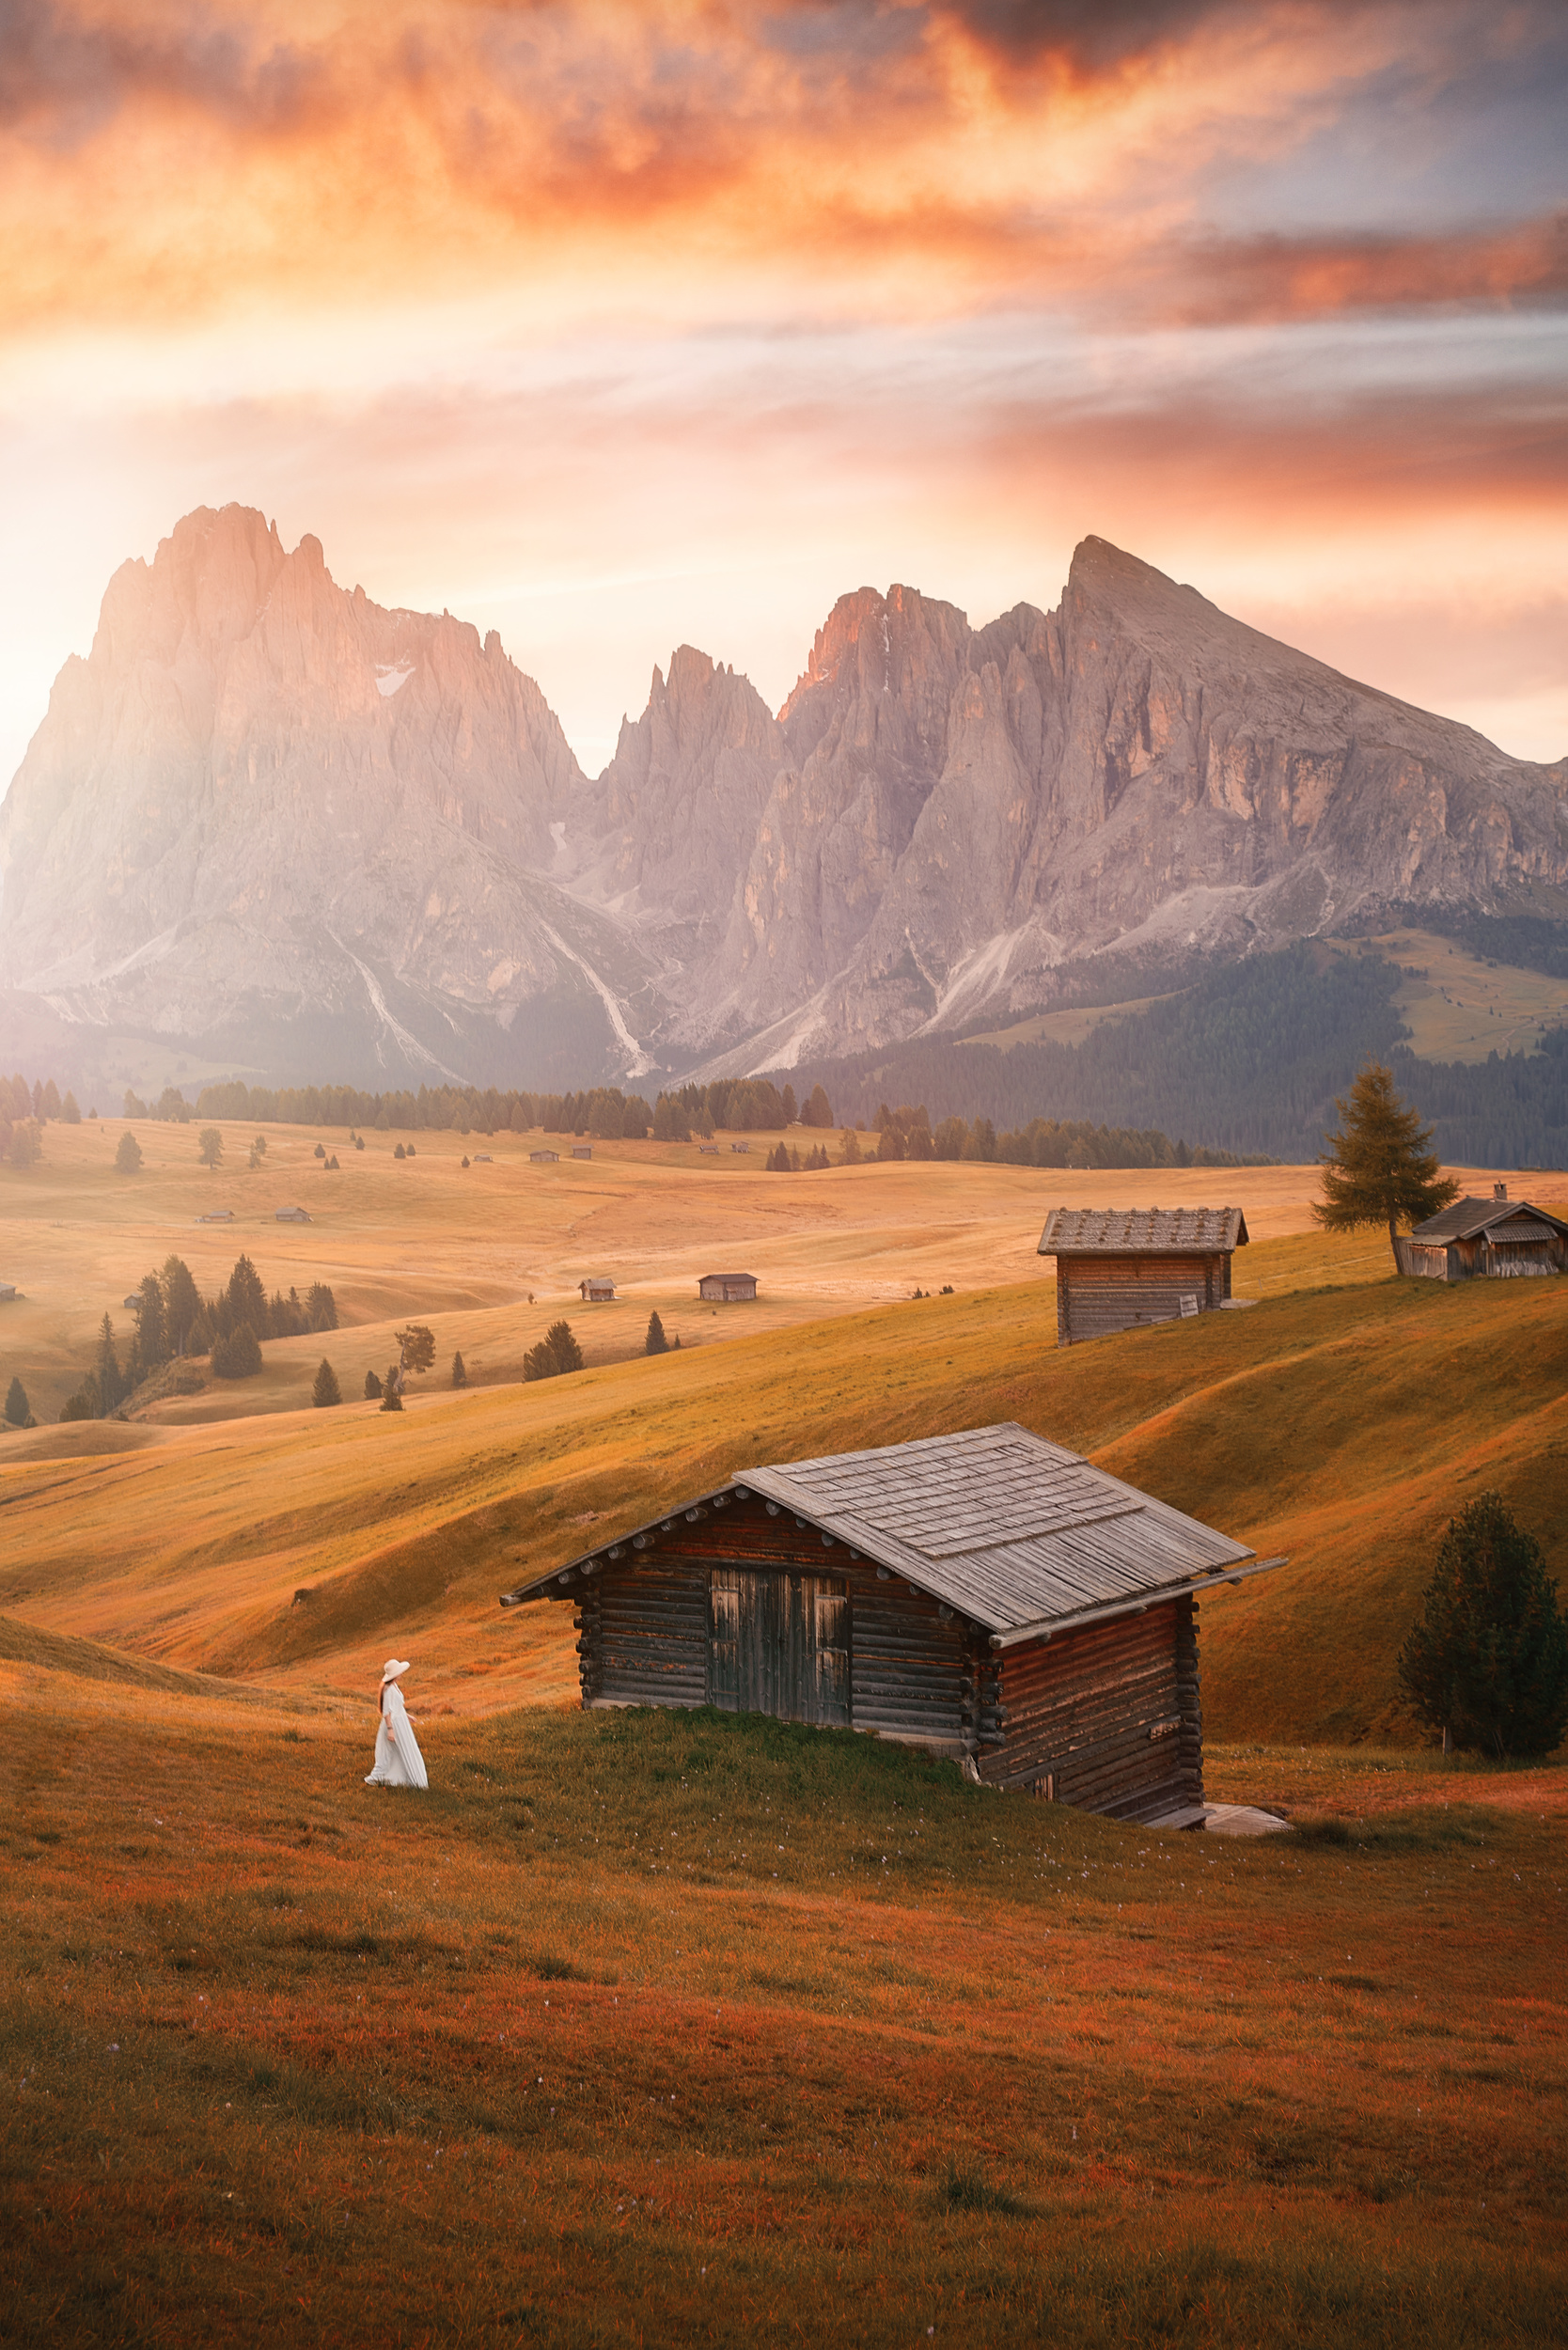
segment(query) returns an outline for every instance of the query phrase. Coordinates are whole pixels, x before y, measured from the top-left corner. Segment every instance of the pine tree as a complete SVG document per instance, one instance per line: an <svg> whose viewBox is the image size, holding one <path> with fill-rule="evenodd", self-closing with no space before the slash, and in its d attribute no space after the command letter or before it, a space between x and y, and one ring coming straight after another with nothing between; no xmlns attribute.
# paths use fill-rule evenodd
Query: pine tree
<svg viewBox="0 0 1568 2350"><path fill-rule="evenodd" d="M413 1324L394 1333L400 1349L399 1370L402 1372L423 1373L432 1367L435 1356L435 1342L433 1334L426 1325Z"/></svg>
<svg viewBox="0 0 1568 2350"><path fill-rule="evenodd" d="M163 1291L157 1275L148 1274L138 1285L137 1329L140 1359L145 1375L149 1374L168 1359L172 1350L167 1339Z"/></svg>
<svg viewBox="0 0 1568 2350"><path fill-rule="evenodd" d="M1441 1176L1437 1155L1429 1149L1432 1129L1422 1129L1417 1110L1402 1105L1389 1069L1372 1062L1357 1076L1348 1098L1336 1100L1341 1128L1324 1136L1328 1149L1320 1158L1324 1201L1313 1205L1314 1219L1327 1231L1345 1231L1386 1223L1397 1273L1403 1273L1398 1244L1398 1224L1419 1224L1459 1197L1459 1183Z"/></svg>
<svg viewBox="0 0 1568 2350"><path fill-rule="evenodd" d="M227 1297L234 1324L247 1323L258 1338L271 1334L271 1316L263 1285L248 1254L242 1253L236 1261L227 1285Z"/></svg>
<svg viewBox="0 0 1568 2350"><path fill-rule="evenodd" d="M401 1396L396 1385L389 1379L384 1386L380 1409L384 1412L401 1412L404 1408Z"/></svg>
<svg viewBox="0 0 1568 2350"><path fill-rule="evenodd" d="M379 1399L382 1394L382 1383L374 1369L367 1370L363 1392L366 1400Z"/></svg>
<svg viewBox="0 0 1568 2350"><path fill-rule="evenodd" d="M645 1355L662 1355L670 1350L660 1316L656 1309L651 1312L645 1341Z"/></svg>
<svg viewBox="0 0 1568 2350"><path fill-rule="evenodd" d="M133 1174L139 1171L143 1163L143 1152L135 1136L128 1129L121 1134L116 1153L115 1169L118 1174Z"/></svg>
<svg viewBox="0 0 1568 2350"><path fill-rule="evenodd" d="M29 1120L17 1125L12 1135L9 1150L11 1165L18 1171L25 1171L35 1166L42 1155L41 1145L36 1121Z"/></svg>
<svg viewBox="0 0 1568 2350"><path fill-rule="evenodd" d="M214 1126L208 1126L202 1130L198 1144L198 1155L202 1164L213 1170L221 1164L223 1157L223 1138L221 1130Z"/></svg>
<svg viewBox="0 0 1568 2350"><path fill-rule="evenodd" d="M30 1406L27 1396L19 1377L13 1376L7 1396L4 1413L5 1419L11 1427L19 1429L26 1427L31 1417Z"/></svg>
<svg viewBox="0 0 1568 2350"><path fill-rule="evenodd" d="M200 1294L188 1266L177 1254L172 1253L165 1259L160 1278L163 1292L165 1334L172 1352L180 1355L204 1350L192 1344L193 1334L201 1313Z"/></svg>
<svg viewBox="0 0 1568 2350"><path fill-rule="evenodd" d="M111 1317L106 1311L102 1320L96 1371L102 1415L106 1417L117 1408L127 1391L118 1355Z"/></svg>
<svg viewBox="0 0 1568 2350"><path fill-rule="evenodd" d="M460 1350L454 1354L451 1373L451 1384L454 1388L465 1387L467 1384L467 1372L462 1355Z"/></svg>
<svg viewBox="0 0 1568 2350"><path fill-rule="evenodd" d="M1430 1728L1444 1731L1445 1745L1492 1753L1498 1759L1551 1753L1568 1724L1568 1634L1539 1543L1517 1526L1497 1493L1478 1496L1449 1526L1419 1620L1399 1656L1399 1676L1406 1697Z"/></svg>
<svg viewBox="0 0 1568 2350"><path fill-rule="evenodd" d="M227 1380L238 1380L258 1375L264 1369L259 1341L248 1322L240 1321L227 1335L212 1347L211 1361L213 1376Z"/></svg>
<svg viewBox="0 0 1568 2350"><path fill-rule="evenodd" d="M568 1323L563 1319L550 1325L542 1340L527 1351L524 1362L524 1381L534 1381L575 1371L585 1367L582 1350Z"/></svg>
<svg viewBox="0 0 1568 2350"><path fill-rule="evenodd" d="M318 1409L338 1405L342 1401L338 1381L328 1359L323 1357L319 1366L312 1386L312 1402Z"/></svg>
<svg viewBox="0 0 1568 2350"><path fill-rule="evenodd" d="M61 1104L60 1116L62 1122L74 1125L82 1122L81 1113L72 1091L68 1089Z"/></svg>

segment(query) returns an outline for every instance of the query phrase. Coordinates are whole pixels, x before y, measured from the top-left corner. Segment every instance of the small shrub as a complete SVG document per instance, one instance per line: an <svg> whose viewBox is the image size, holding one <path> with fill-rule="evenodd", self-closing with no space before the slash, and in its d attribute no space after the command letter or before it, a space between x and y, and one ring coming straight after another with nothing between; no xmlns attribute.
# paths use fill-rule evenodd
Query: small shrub
<svg viewBox="0 0 1568 2350"><path fill-rule="evenodd" d="M937 2187L938 2201L948 2210L1027 2217L1031 2206L1010 2191L988 2182L979 2164L963 2162L951 2155Z"/></svg>
<svg viewBox="0 0 1568 2350"><path fill-rule="evenodd" d="M85 1390L79 1390L67 1399L61 1409L60 1419L62 1423L93 1420L98 1417L92 1400Z"/></svg>
<svg viewBox="0 0 1568 2350"><path fill-rule="evenodd" d="M395 1385L387 1385L384 1389L382 1397L381 1409L384 1413L392 1412L401 1412L404 1408L401 1396Z"/></svg>
<svg viewBox="0 0 1568 2350"><path fill-rule="evenodd" d="M14 1428L20 1429L27 1426L31 1414L31 1409L27 1396L19 1377L12 1377L7 1396L4 1411L5 1421Z"/></svg>
<svg viewBox="0 0 1568 2350"><path fill-rule="evenodd" d="M407 1156L403 1143L400 1142L395 1146L393 1156L395 1161L404 1161Z"/></svg>
<svg viewBox="0 0 1568 2350"><path fill-rule="evenodd" d="M338 1405L342 1400L337 1379L328 1359L323 1356L316 1373L312 1388L312 1402L318 1409Z"/></svg>
<svg viewBox="0 0 1568 2350"><path fill-rule="evenodd" d="M465 1387L468 1382L466 1369L460 1350L454 1354L451 1373L451 1384L454 1388Z"/></svg>
<svg viewBox="0 0 1568 2350"><path fill-rule="evenodd" d="M411 1158L416 1155L416 1148L413 1143L409 1143L406 1147L406 1157Z"/></svg>
<svg viewBox="0 0 1568 2350"><path fill-rule="evenodd" d="M319 1160L324 1160L327 1154L324 1146L319 1141L314 1148L313 1156Z"/></svg>
<svg viewBox="0 0 1568 2350"><path fill-rule="evenodd" d="M12 1167L18 1171L26 1171L38 1163L41 1155L41 1146L37 1120L25 1120L16 1126L12 1134L9 1148L9 1156Z"/></svg>

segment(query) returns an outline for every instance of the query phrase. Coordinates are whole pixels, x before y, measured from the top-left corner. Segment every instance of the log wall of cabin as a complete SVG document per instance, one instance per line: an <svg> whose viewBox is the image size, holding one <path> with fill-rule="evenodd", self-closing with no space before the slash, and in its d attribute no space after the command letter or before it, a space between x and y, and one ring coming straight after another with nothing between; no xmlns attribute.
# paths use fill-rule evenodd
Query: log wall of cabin
<svg viewBox="0 0 1568 2350"><path fill-rule="evenodd" d="M1065 1345L1154 1322L1179 1318L1183 1295L1196 1295L1200 1312L1215 1308L1231 1296L1231 1260L1228 1251L1208 1254L1058 1256L1058 1345Z"/></svg>
<svg viewBox="0 0 1568 2350"><path fill-rule="evenodd" d="M1143 1818L1202 1802L1201 1720L1194 1600L1184 1598L1130 1617L1001 1652L996 1731L983 1740L978 1766L986 1782L1004 1788L1033 1788L1071 1806L1121 1817Z"/></svg>
<svg viewBox="0 0 1568 2350"><path fill-rule="evenodd" d="M790 1512L771 1516L760 1500L711 1509L697 1525L681 1518L669 1535L656 1534L651 1546L607 1561L576 1587L580 1681L584 1706L629 1704L701 1705L709 1701L709 1583L711 1570L717 1565L842 1577L849 1595L851 1726L960 1754L980 1731L984 1691L995 1684L996 1669L982 1634L972 1634L961 1619L839 1543L826 1548L815 1528L797 1528Z"/></svg>

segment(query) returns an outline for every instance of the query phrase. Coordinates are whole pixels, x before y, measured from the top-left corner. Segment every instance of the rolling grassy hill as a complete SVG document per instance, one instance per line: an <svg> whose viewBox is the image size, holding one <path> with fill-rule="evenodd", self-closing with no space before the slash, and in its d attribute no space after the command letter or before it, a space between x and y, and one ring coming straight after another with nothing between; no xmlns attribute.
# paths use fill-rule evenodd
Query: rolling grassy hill
<svg viewBox="0 0 1568 2350"><path fill-rule="evenodd" d="M123 1432L146 1439L129 1451L0 1460L0 1608L46 1629L105 1641L179 1667L344 1696L369 1686L389 1644L418 1659L421 1702L467 1714L532 1697L570 1700L575 1677L568 1610L498 1614L498 1591L716 1478L756 1463L898 1441L940 1428L1014 1418L1290 1564L1262 1583L1203 1603L1205 1711L1213 1736L1339 1741L1400 1734L1393 1664L1448 1516L1484 1485L1497 1487L1558 1563L1568 1551L1568 1319L1557 1282L1444 1286L1388 1278L1267 1297L1248 1312L1208 1316L1062 1353L1055 1349L1054 1292L1044 1281L907 1302L667 1356L609 1363L546 1384L417 1397L400 1417L363 1404L189 1429Z"/></svg>

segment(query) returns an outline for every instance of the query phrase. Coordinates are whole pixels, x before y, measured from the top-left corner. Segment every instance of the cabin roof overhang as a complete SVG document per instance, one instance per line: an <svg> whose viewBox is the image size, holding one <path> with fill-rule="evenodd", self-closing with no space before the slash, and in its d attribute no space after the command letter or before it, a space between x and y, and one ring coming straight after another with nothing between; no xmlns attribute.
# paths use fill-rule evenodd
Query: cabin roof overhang
<svg viewBox="0 0 1568 2350"><path fill-rule="evenodd" d="M1450 1242L1504 1237L1497 1229L1512 1225L1520 1228L1506 1233L1508 1243L1537 1237L1522 1229L1531 1223L1541 1228L1540 1238L1568 1238L1568 1223L1534 1203L1519 1200L1498 1201L1466 1197L1413 1230L1409 1237L1419 1245L1441 1245Z"/></svg>
<svg viewBox="0 0 1568 2350"><path fill-rule="evenodd" d="M1036 1253L1062 1258L1151 1257L1228 1254L1250 1242L1243 1211L1238 1208L1200 1208L1114 1210L1057 1208L1050 1211Z"/></svg>
<svg viewBox="0 0 1568 2350"><path fill-rule="evenodd" d="M864 1453L753 1468L540 1575L500 1598L503 1607L549 1597L572 1597L608 1565L633 1562L722 1511L758 1499L774 1518L789 1513L830 1553L838 1545L961 1618L997 1649L1147 1611L1151 1606L1272 1569L1284 1559L1257 1560L1255 1552L1021 1428L1007 1424ZM917 1466L938 1472L897 1486L910 1454L929 1456ZM911 1515L924 1528L924 1542L909 1539Z"/></svg>

